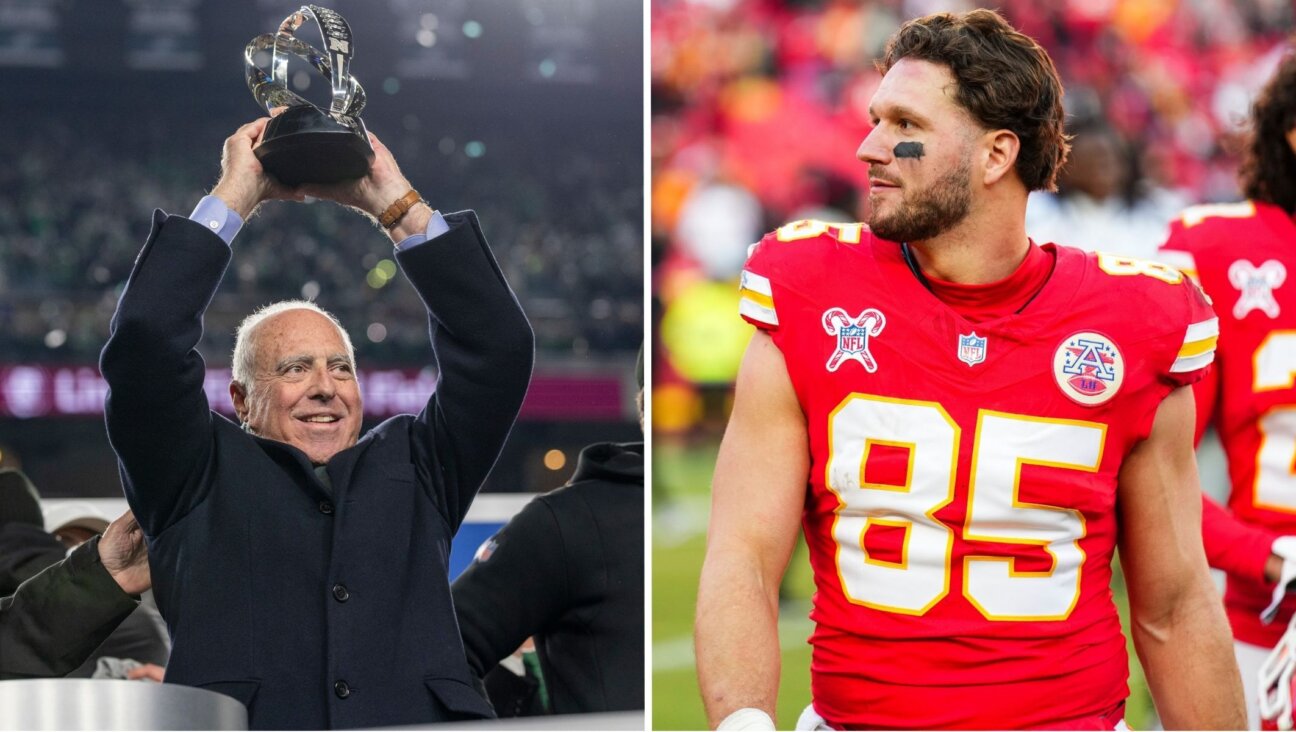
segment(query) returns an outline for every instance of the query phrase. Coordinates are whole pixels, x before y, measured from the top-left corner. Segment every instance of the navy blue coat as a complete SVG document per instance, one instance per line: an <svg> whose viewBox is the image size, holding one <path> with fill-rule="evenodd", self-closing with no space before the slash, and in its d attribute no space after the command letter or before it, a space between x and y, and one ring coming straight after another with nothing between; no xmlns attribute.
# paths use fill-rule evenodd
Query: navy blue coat
<svg viewBox="0 0 1296 732"><path fill-rule="evenodd" d="M392 417L328 462L331 493L320 483L304 453L286 444L253 436L210 408L203 390L204 362L195 348L202 333L202 318L231 258L231 249L216 235L190 219L158 213L113 317L100 368L110 387L105 418L128 500L147 537L155 596L174 640L165 680L226 693L248 705L252 729L361 727L492 716L490 707L473 687L454 614L447 574L450 542L502 447L527 390L535 343L528 323L488 248L473 213L447 215L451 231L396 256L429 311L432 343L439 367L437 388L421 414Z"/></svg>

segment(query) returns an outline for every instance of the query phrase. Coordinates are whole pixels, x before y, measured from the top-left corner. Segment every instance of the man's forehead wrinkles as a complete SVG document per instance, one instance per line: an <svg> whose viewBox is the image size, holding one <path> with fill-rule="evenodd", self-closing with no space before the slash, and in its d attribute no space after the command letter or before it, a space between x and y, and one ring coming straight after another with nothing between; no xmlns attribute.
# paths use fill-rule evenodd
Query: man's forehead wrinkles
<svg viewBox="0 0 1296 732"><path fill-rule="evenodd" d="M276 364L279 367L290 365L296 363L309 363L314 359L310 354L293 354L282 357Z"/></svg>
<svg viewBox="0 0 1296 732"><path fill-rule="evenodd" d="M282 367L297 363L310 364L318 358L314 355L306 353L290 354L279 359L276 363L277 367ZM343 362L350 363L351 359L345 352L336 352L319 357L328 362Z"/></svg>

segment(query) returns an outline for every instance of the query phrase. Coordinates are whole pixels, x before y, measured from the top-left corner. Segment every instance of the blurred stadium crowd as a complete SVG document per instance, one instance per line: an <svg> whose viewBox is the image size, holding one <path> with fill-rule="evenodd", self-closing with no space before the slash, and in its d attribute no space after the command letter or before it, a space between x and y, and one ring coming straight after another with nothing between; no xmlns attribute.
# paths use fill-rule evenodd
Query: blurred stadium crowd
<svg viewBox="0 0 1296 732"><path fill-rule="evenodd" d="M5 133L0 139L0 264L0 347L9 361L93 362L107 337L107 323L147 228L153 207L186 215L215 181L219 160L211 153L242 119L226 114L197 114L158 106L144 115L113 114L75 115L21 105L6 111ZM509 279L532 320L542 358L560 360L638 349L642 322L642 181L636 166L619 164L611 152L624 141L584 129L577 155L568 146L506 141L489 149L470 134L425 127L414 114L390 117L368 121L396 153L426 197L445 210L476 209ZM202 350L218 365L231 350L236 321L262 303L289 297L316 297L350 327L360 355L368 364L423 365L428 353L424 310L413 290L399 284L387 239L359 218L328 204L265 206L238 242L240 252L209 316ZM248 120L257 113L250 99L240 108Z"/></svg>
<svg viewBox="0 0 1296 732"><path fill-rule="evenodd" d="M1288 0L1005 0L993 4L960 0L663 0L652 3L652 225L655 322L661 325L654 395L654 424L660 434L684 432L715 412L727 393L750 330L736 316L736 279L748 246L769 230L794 219L860 220L866 217L867 168L852 157L869 129L868 101L880 80L872 62L904 19L938 11L993 7L1050 51L1066 86L1066 103L1076 148L1057 194L1035 194L1028 213L1028 230L1035 239L1148 257L1164 239L1167 222L1188 204L1239 199L1235 177L1237 144L1251 96L1287 50L1295 11Z"/></svg>

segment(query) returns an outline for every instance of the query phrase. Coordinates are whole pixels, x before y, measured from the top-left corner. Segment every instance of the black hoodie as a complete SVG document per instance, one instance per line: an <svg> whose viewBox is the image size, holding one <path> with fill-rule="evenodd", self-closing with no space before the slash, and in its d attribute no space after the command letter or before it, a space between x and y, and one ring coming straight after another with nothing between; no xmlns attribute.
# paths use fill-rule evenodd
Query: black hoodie
<svg viewBox="0 0 1296 732"><path fill-rule="evenodd" d="M528 636L534 636L554 714L636 710L644 708L644 619L643 444L598 443L582 449L575 472L567 485L534 499L488 542L473 563L453 584L454 603L470 666L479 678L518 648Z"/></svg>

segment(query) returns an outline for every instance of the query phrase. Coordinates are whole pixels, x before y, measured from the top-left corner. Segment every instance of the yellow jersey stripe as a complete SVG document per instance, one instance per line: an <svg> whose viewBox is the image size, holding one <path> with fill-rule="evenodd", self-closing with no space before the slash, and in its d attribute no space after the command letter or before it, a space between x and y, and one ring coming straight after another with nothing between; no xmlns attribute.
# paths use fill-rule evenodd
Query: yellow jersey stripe
<svg viewBox="0 0 1296 732"><path fill-rule="evenodd" d="M766 295L743 287L740 291L742 297L748 299L761 306L773 310L774 308L773 298Z"/></svg>
<svg viewBox="0 0 1296 732"><path fill-rule="evenodd" d="M744 296L739 303L739 313L749 319L772 326L779 326L778 318L776 313L773 309L754 302L748 297Z"/></svg>
<svg viewBox="0 0 1296 732"><path fill-rule="evenodd" d="M1171 373L1181 373L1193 371L1201 368L1213 362L1215 355L1215 351L1211 350L1196 356L1181 358L1176 360L1170 369Z"/></svg>
<svg viewBox="0 0 1296 732"><path fill-rule="evenodd" d="M1215 349L1218 338L1217 336L1202 340L1184 344L1178 354L1178 358L1188 358L1202 354Z"/></svg>

